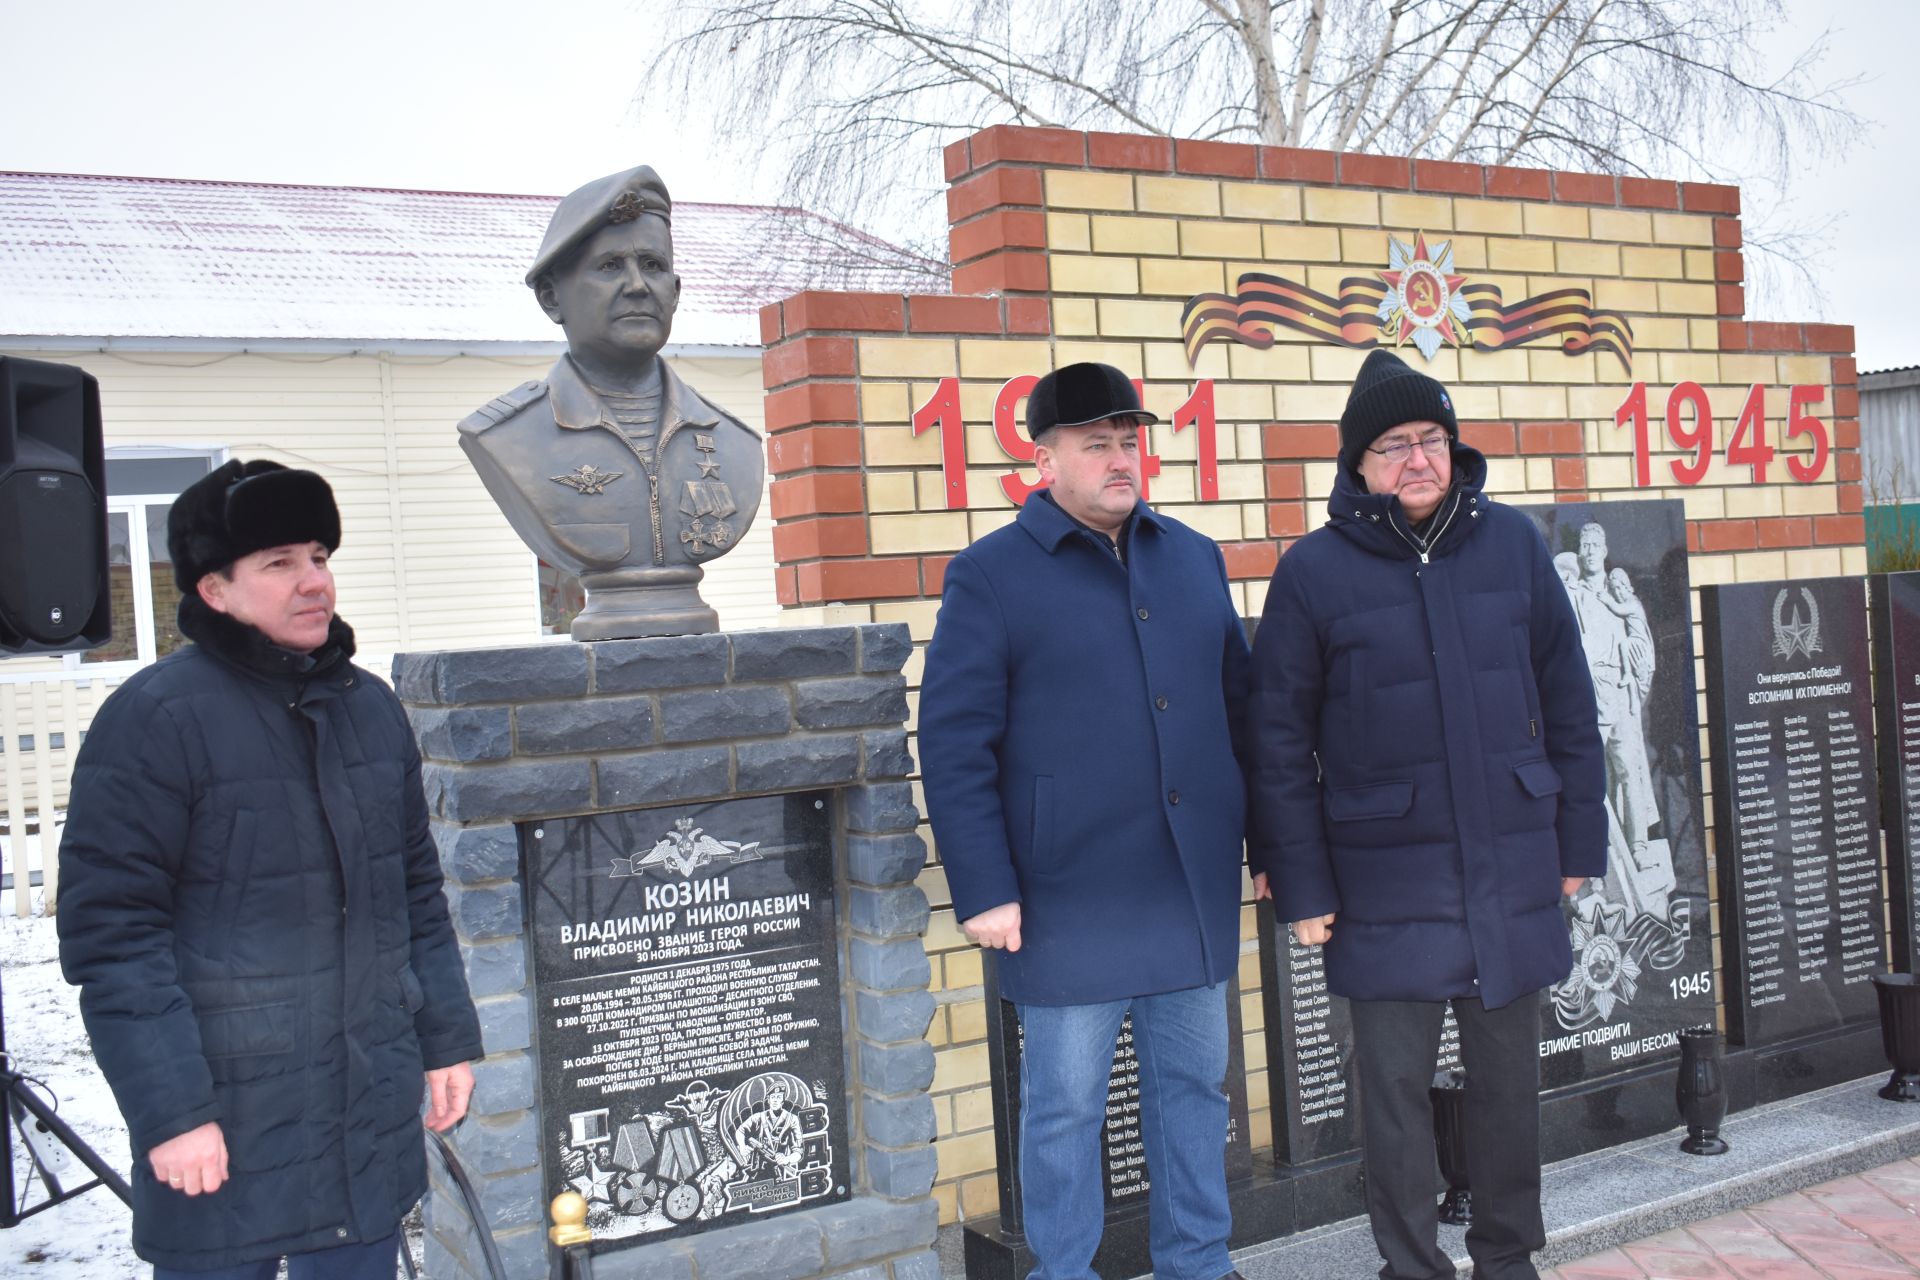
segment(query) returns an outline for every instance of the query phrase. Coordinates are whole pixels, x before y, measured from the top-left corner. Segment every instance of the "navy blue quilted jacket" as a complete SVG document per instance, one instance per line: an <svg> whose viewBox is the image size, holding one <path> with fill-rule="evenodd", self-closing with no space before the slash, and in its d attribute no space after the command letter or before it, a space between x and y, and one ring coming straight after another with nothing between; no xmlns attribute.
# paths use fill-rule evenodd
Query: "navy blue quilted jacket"
<svg viewBox="0 0 1920 1280"><path fill-rule="evenodd" d="M1471 448L1455 446L1453 488L1428 527L1429 549L1422 555L1395 496L1371 494L1342 466L1329 505L1329 521L1290 548L1273 575L1255 642L1251 701L1253 865L1269 872L1281 921L1337 914L1325 960L1331 990L1356 999L1426 1000L1476 995L1494 1009L1564 978L1572 966L1560 879L1605 873L1604 763L1591 682L1574 613L1533 522L1483 495L1486 460Z"/></svg>
<svg viewBox="0 0 1920 1280"><path fill-rule="evenodd" d="M187 599L181 627L197 641L128 679L100 709L78 757L60 863L59 926L63 972L78 987L95 1055L127 1121L133 1158L134 1244L141 1258L182 1270L203 1270L385 1237L424 1191L423 1071L479 1057L482 1049L422 797L417 750L399 702L385 685L350 663L352 633L340 622L311 672L259 633ZM214 1194L189 1198L155 1182L146 1154L154 1145L215 1120L228 1144L230 1181Z"/></svg>

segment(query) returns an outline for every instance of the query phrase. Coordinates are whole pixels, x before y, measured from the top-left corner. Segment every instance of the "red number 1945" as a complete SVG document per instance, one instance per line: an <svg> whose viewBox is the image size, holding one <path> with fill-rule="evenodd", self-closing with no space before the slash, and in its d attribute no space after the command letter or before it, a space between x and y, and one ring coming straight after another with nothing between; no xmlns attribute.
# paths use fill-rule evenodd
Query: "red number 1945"
<svg viewBox="0 0 1920 1280"><path fill-rule="evenodd" d="M1707 392L1697 383L1689 381L1677 384L1668 395L1665 413L1667 436L1677 448L1693 453L1691 459L1675 458L1668 463L1674 479L1682 486L1699 485L1710 465L1714 434ZM1786 440L1790 442L1801 435L1811 436L1812 450L1804 459L1797 451L1786 459L1786 467L1796 481L1806 483L1821 478L1831 453L1828 426L1808 409L1825 401L1826 389L1818 385L1797 385L1790 388ZM1776 452L1767 439L1763 384L1753 384L1728 442L1725 457L1728 466L1750 466L1754 484L1765 484ZM1634 425L1635 487L1653 486L1647 385L1636 382L1616 413L1616 426Z"/></svg>

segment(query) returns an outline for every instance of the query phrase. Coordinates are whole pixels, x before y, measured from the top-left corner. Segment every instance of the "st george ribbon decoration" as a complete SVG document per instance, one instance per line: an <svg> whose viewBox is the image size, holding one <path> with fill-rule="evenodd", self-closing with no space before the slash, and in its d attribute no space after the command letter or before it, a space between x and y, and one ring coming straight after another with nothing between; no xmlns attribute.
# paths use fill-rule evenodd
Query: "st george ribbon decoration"
<svg viewBox="0 0 1920 1280"><path fill-rule="evenodd" d="M1556 337L1568 355L1600 350L1611 351L1631 373L1632 329L1624 315L1595 310L1590 292L1583 288L1557 289L1507 305L1497 284L1471 283L1454 271L1451 240L1430 250L1423 233L1410 245L1389 236L1389 267L1372 278L1353 276L1341 280L1339 297L1331 297L1278 275L1253 271L1240 275L1235 294L1205 293L1189 298L1182 315L1183 336L1191 368L1205 344L1217 341L1236 342L1259 349L1272 347L1280 326L1356 349L1412 342L1429 361L1444 344L1492 352Z"/></svg>

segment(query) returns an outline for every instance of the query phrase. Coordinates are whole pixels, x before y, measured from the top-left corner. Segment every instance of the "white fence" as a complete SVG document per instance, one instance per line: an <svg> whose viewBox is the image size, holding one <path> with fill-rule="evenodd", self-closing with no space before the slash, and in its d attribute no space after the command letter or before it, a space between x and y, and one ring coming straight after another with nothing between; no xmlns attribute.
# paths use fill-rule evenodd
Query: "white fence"
<svg viewBox="0 0 1920 1280"><path fill-rule="evenodd" d="M109 681L103 677L77 678L51 675L0 681L0 819L5 825L5 896L15 914L24 917L31 913L35 884L44 890L45 909L51 915L57 899L58 839L64 824L68 787L82 735L109 690Z"/></svg>

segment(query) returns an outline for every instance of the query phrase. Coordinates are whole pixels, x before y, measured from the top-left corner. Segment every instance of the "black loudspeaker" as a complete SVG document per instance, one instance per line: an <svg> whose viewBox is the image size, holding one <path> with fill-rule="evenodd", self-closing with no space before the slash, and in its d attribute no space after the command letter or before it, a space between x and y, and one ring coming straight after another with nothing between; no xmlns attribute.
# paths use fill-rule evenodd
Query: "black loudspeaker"
<svg viewBox="0 0 1920 1280"><path fill-rule="evenodd" d="M96 379L74 366L0 356L0 654L60 653L96 648L111 639L111 596L107 566L106 489L99 391Z"/></svg>

